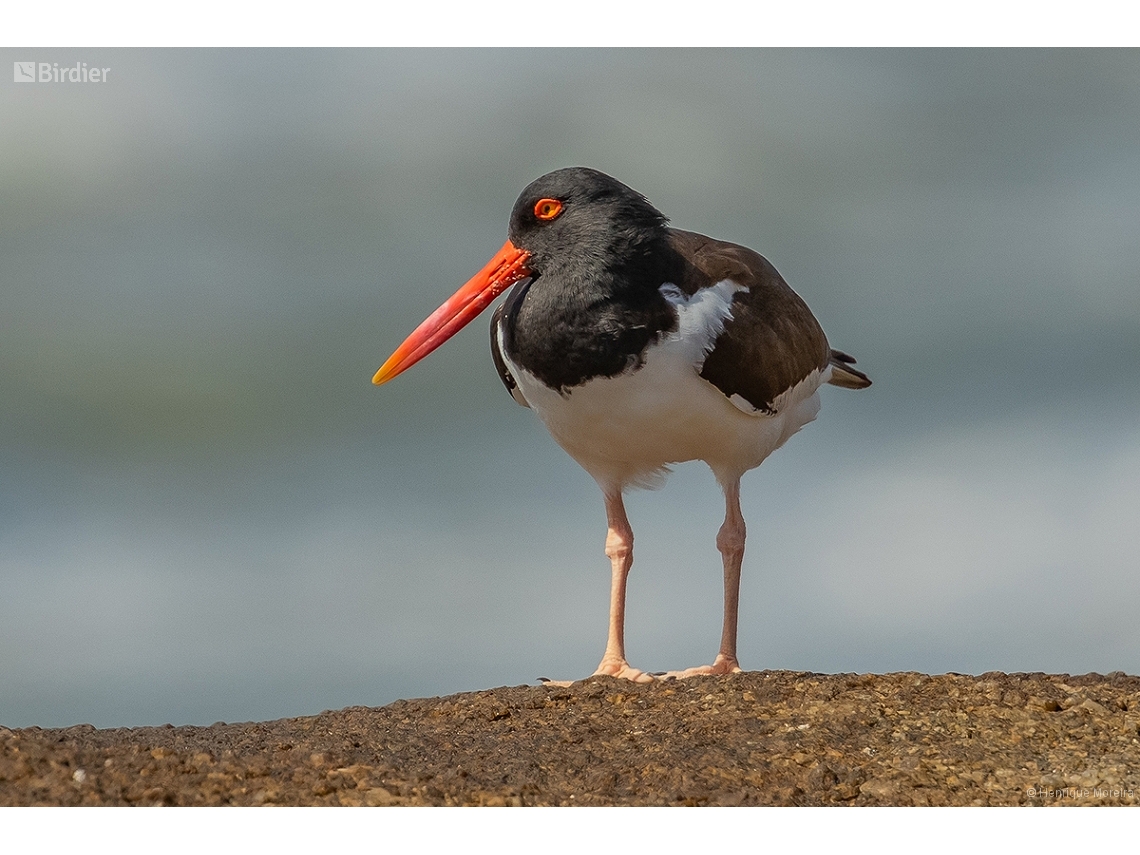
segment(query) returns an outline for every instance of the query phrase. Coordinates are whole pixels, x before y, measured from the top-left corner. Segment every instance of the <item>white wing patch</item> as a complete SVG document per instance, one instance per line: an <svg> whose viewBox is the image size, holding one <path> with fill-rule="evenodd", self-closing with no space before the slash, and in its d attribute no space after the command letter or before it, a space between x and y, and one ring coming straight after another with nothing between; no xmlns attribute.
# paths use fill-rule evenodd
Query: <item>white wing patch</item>
<svg viewBox="0 0 1140 855"><path fill-rule="evenodd" d="M683 345L688 353L696 370L700 371L716 340L723 331L726 323L732 316L732 304L735 293L749 289L730 280L723 280L710 287L703 288L690 297L674 284L665 282L658 290L668 302L675 306L678 314L678 329L671 334L669 340Z"/></svg>
<svg viewBox="0 0 1140 855"><path fill-rule="evenodd" d="M742 412L751 415L761 412L760 409L751 404L750 402L738 393L734 393L729 398L730 402Z"/></svg>

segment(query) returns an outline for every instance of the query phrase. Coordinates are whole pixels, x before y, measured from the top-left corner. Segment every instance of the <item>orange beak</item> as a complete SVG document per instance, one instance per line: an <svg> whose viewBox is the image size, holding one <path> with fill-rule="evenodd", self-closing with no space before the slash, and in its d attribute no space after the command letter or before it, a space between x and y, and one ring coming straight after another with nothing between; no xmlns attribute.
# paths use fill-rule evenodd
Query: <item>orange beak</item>
<svg viewBox="0 0 1140 855"><path fill-rule="evenodd" d="M517 248L508 240L498 252L479 272L427 318L396 350L374 375L373 384L380 385L390 380L429 354L481 313L494 299L513 284L532 275L526 264L528 253Z"/></svg>

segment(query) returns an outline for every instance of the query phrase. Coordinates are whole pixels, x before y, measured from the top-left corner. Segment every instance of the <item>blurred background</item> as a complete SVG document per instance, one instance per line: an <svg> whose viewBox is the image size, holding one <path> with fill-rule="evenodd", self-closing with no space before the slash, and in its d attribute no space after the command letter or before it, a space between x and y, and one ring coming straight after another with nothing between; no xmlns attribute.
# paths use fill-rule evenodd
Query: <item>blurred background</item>
<svg viewBox="0 0 1140 855"><path fill-rule="evenodd" d="M747 670L1140 672L1140 376L1140 54L1133 50L18 50L0 50L0 723L9 726L192 724L274 718L591 673L604 649L609 579L599 490L500 385L488 354L486 315L399 380L377 390L369 378L404 336L499 249L515 195L532 179L561 165L593 165L643 192L680 227L749 245L766 255L813 308L835 346L854 354L876 384L864 393L825 388L821 416L743 481L749 536L742 591L740 659ZM626 636L632 664L652 671L711 662L720 636L720 492L702 464L685 464L659 492L631 494L627 503L637 540ZM6 75L16 60L109 67L106 84L16 84Z"/></svg>

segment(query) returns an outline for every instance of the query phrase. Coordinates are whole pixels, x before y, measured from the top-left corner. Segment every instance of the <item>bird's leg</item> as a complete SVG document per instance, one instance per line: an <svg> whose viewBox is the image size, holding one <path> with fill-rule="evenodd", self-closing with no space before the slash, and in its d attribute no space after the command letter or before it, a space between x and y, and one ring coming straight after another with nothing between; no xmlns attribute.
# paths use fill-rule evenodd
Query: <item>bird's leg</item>
<svg viewBox="0 0 1140 855"><path fill-rule="evenodd" d="M633 534L623 505L622 494L620 490L614 493L606 491L605 500L608 528L605 551L611 561L612 573L608 637L605 652L595 675L608 675L632 680L636 682L648 682L653 679L650 675L631 667L626 660L624 646L624 630L626 587L627 577L633 562Z"/></svg>
<svg viewBox="0 0 1140 855"><path fill-rule="evenodd" d="M746 527L740 505L740 480L737 478L725 486L726 512L725 519L716 539L717 548L722 553L724 578L724 616L720 648L710 673L735 673L741 670L736 656L740 578L746 535Z"/></svg>
<svg viewBox="0 0 1140 855"><path fill-rule="evenodd" d="M625 657L624 642L624 621L625 615L626 581L633 562L633 533L626 514L620 489L616 492L605 491L605 504L608 526L605 548L606 555L610 558L612 571L609 629L606 648L602 660L593 676L612 676L641 683L653 681L654 677L629 665ZM556 681L540 678L544 684L555 686L570 686L572 681Z"/></svg>
<svg viewBox="0 0 1140 855"><path fill-rule="evenodd" d="M746 535L746 526L740 506L740 481L738 477L724 485L726 508L725 519L717 535L716 544L722 555L724 578L724 616L720 649L712 666L701 666L680 671L667 672L664 676L680 678L701 675L737 673L741 671L736 654L740 578Z"/></svg>

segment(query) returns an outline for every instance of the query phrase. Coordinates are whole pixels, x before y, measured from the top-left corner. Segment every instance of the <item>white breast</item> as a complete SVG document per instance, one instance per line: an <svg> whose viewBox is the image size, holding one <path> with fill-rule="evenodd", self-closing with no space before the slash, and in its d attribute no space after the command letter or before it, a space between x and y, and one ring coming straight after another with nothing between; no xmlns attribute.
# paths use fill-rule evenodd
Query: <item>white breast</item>
<svg viewBox="0 0 1140 855"><path fill-rule="evenodd" d="M595 378L562 394L510 360L498 330L500 351L523 396L545 424L556 441L608 491L632 485L651 488L661 485L669 464L699 459L706 461L721 481L731 480L757 465L819 412L818 388L826 379L817 370L778 398L775 414L759 413L731 402L717 387L698 376L702 365L731 316L732 297L742 286L726 280L688 297L672 284L662 285L661 292L678 310L678 329L647 348L641 367L611 378Z"/></svg>

